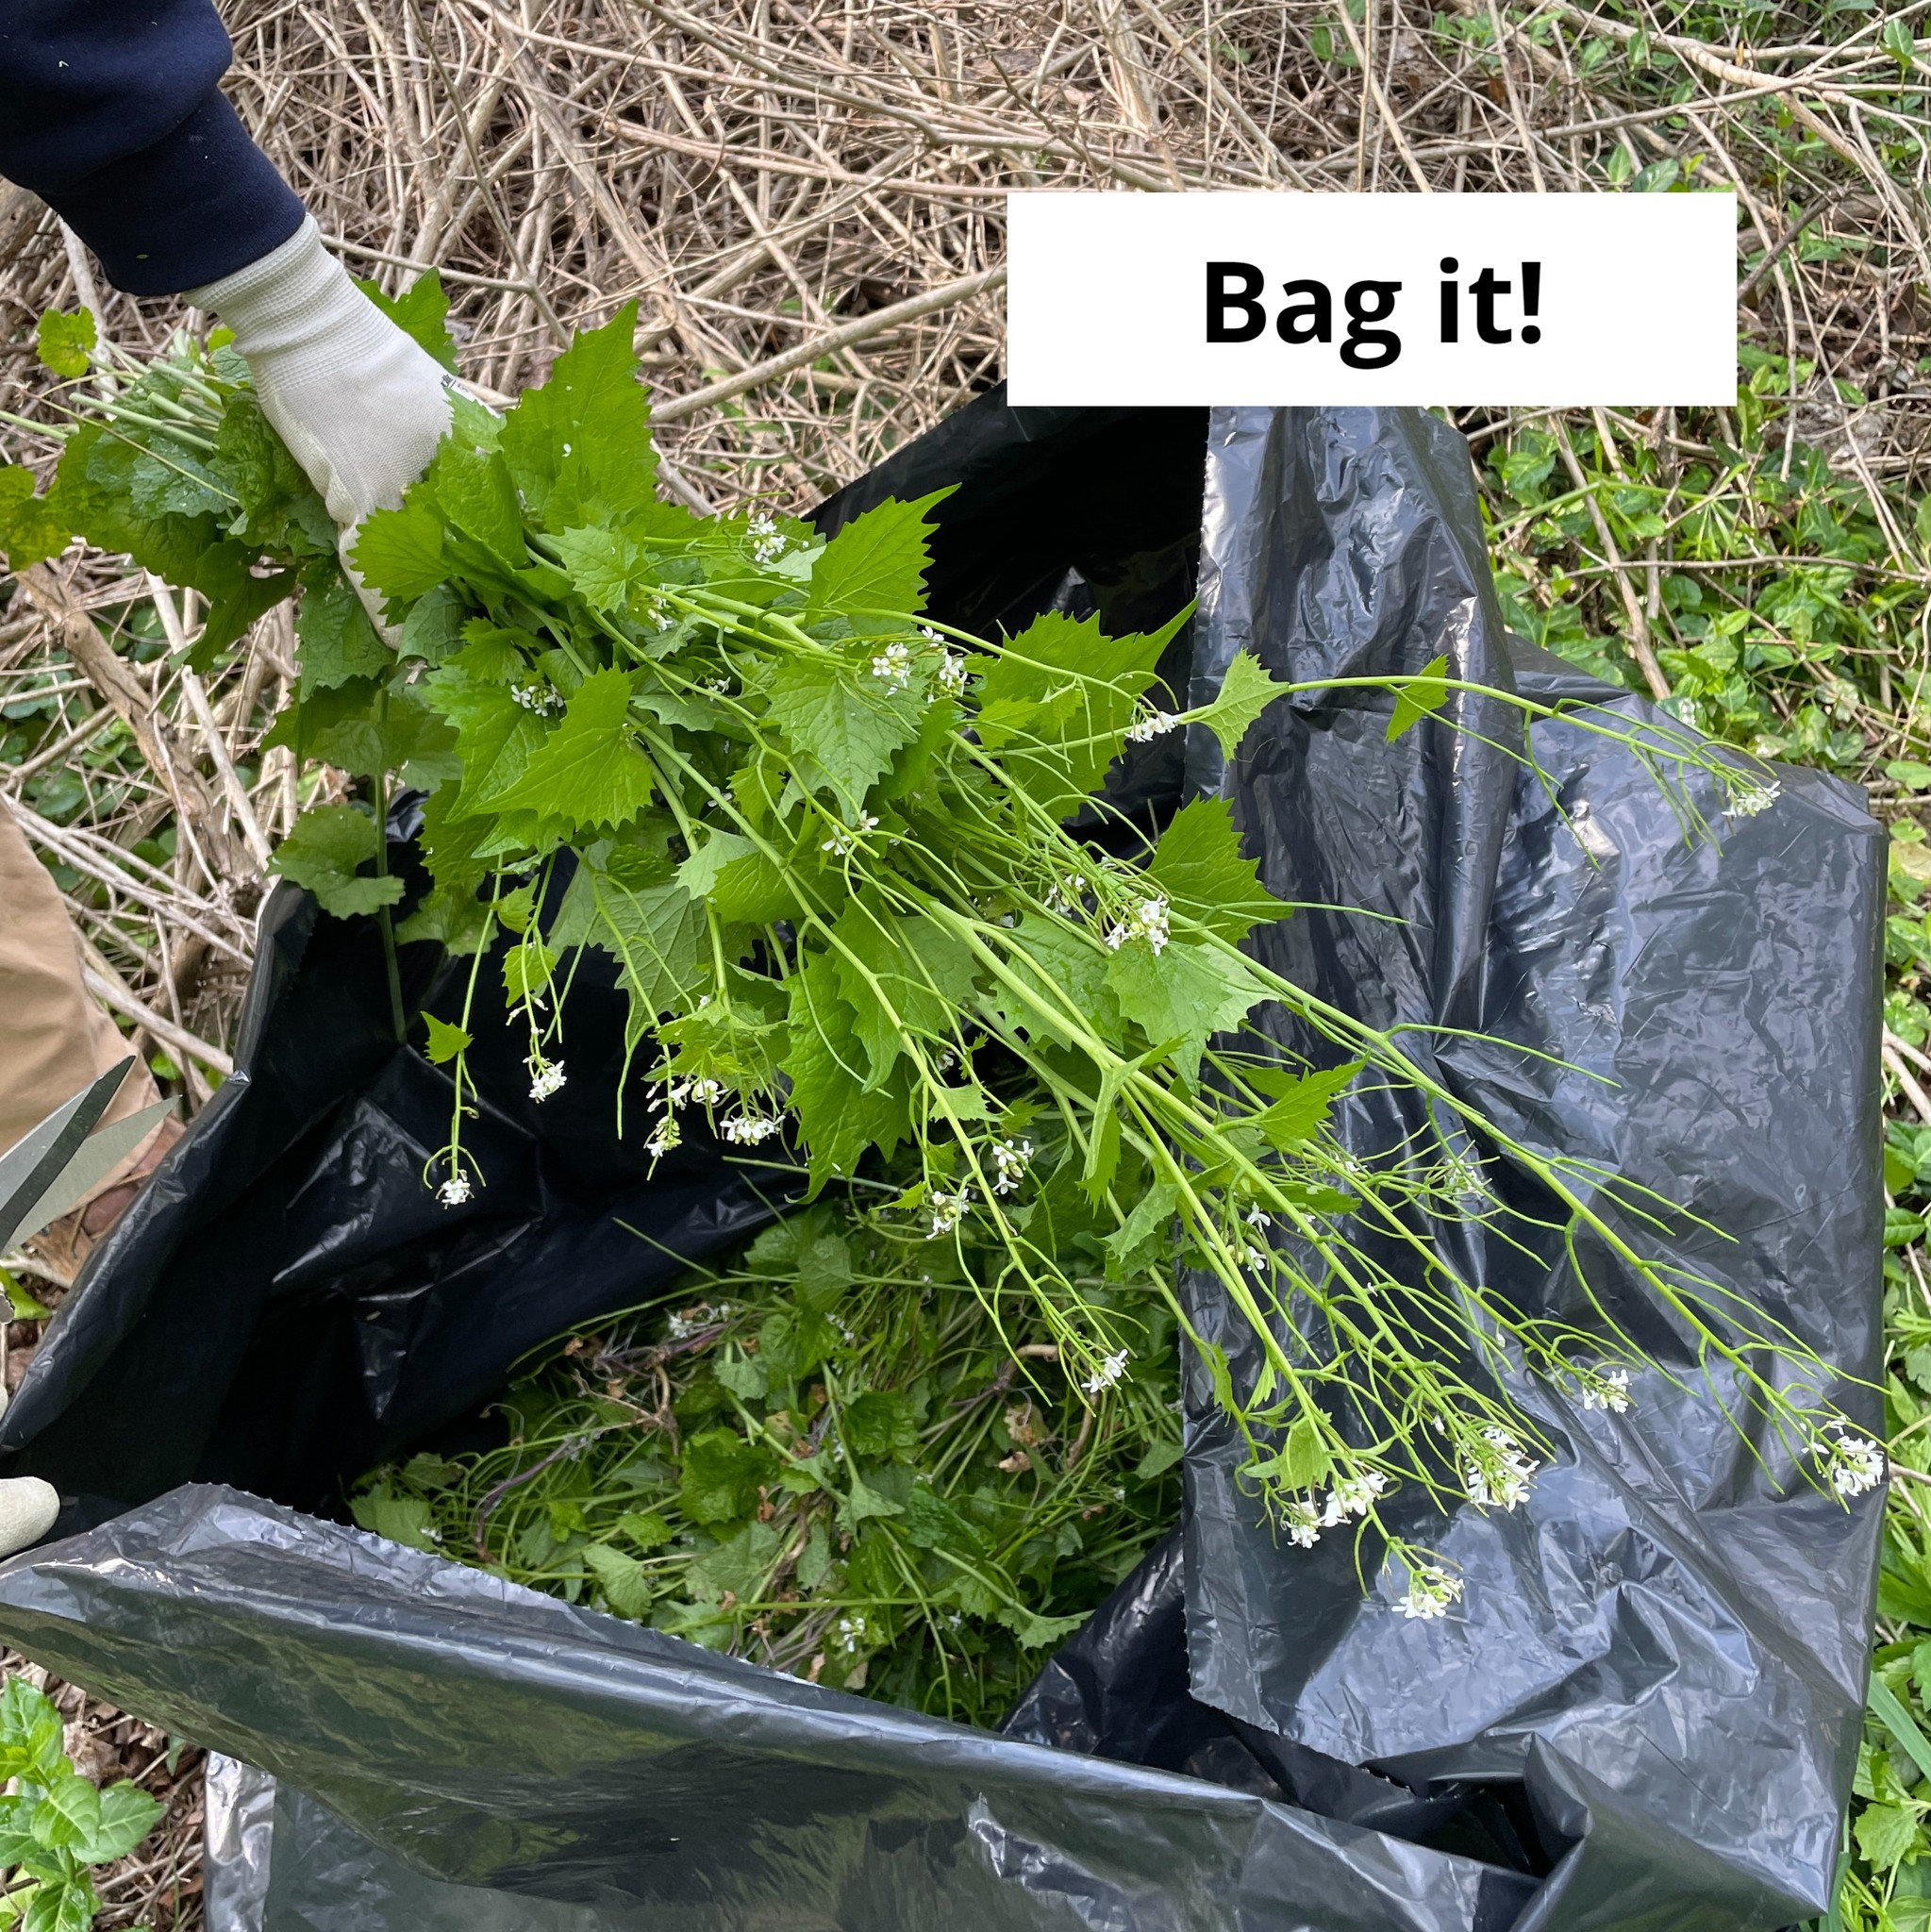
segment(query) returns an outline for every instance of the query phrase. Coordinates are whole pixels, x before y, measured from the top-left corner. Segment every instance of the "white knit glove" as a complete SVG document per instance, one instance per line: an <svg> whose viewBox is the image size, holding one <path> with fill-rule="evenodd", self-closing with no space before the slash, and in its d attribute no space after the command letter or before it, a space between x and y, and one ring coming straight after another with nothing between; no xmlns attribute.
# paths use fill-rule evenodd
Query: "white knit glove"
<svg viewBox="0 0 1931 1932"><path fill-rule="evenodd" d="M187 302L218 314L248 363L261 408L316 488L343 534L344 556L356 525L374 509L398 507L404 489L424 472L450 424L453 377L358 291L340 262L326 253L312 217L291 239L263 258L223 279L185 292Z"/></svg>
<svg viewBox="0 0 1931 1932"><path fill-rule="evenodd" d="M42 1540L53 1527L60 1507L58 1493L52 1486L39 1477L21 1477L0 1480L0 1559Z"/></svg>

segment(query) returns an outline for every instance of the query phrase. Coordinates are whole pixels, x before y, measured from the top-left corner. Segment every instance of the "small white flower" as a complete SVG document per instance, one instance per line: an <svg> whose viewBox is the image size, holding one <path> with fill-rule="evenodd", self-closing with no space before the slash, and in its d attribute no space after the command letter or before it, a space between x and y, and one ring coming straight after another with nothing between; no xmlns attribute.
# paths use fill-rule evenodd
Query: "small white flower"
<svg viewBox="0 0 1931 1932"><path fill-rule="evenodd" d="M645 1153L654 1161L659 1159L681 1143L681 1129L674 1114L667 1114L664 1119L657 1123L645 1143Z"/></svg>
<svg viewBox="0 0 1931 1932"><path fill-rule="evenodd" d="M1313 1504L1307 1500L1297 1499L1286 1505L1283 1512L1285 1531L1290 1542L1304 1548L1312 1548L1319 1541L1323 1524Z"/></svg>
<svg viewBox="0 0 1931 1932"><path fill-rule="evenodd" d="M1272 1216L1257 1205L1250 1208L1243 1218L1249 1225L1257 1230L1265 1230L1272 1225Z"/></svg>
<svg viewBox="0 0 1931 1932"><path fill-rule="evenodd" d="M1053 886L1047 900L1047 908L1067 918L1084 911L1083 900L1091 888L1085 874L1074 874Z"/></svg>
<svg viewBox="0 0 1931 1932"><path fill-rule="evenodd" d="M933 1061L934 1072L941 1074L947 1073L958 1064L958 1055L956 1049L950 1046L946 1046L939 1051Z"/></svg>
<svg viewBox="0 0 1931 1932"><path fill-rule="evenodd" d="M727 696L731 694L732 689L730 679L721 676L702 681L701 688L718 696Z"/></svg>
<svg viewBox="0 0 1931 1932"><path fill-rule="evenodd" d="M855 827L835 826L830 837L821 842L821 850L833 853L840 857L849 857L858 846L864 835L877 828L879 820L872 814L861 812Z"/></svg>
<svg viewBox="0 0 1931 1932"><path fill-rule="evenodd" d="M767 1116L752 1113L741 1113L727 1118L722 1123L721 1130L725 1140L733 1144L757 1145L778 1133L783 1124L780 1116Z"/></svg>
<svg viewBox="0 0 1931 1932"><path fill-rule="evenodd" d="M461 1205L471 1198L473 1191L471 1182L466 1175L458 1173L444 1181L438 1190L438 1200L446 1208Z"/></svg>
<svg viewBox="0 0 1931 1932"><path fill-rule="evenodd" d="M562 696L548 687L534 684L519 686L511 684L510 694L514 702L535 715L545 716L559 713L566 708Z"/></svg>
<svg viewBox="0 0 1931 1932"><path fill-rule="evenodd" d="M534 1057L526 1064L531 1075L530 1099L540 1104L552 1096L567 1083L563 1061L550 1063Z"/></svg>
<svg viewBox="0 0 1931 1932"><path fill-rule="evenodd" d="M1182 721L1177 715L1156 709L1128 727L1124 735L1128 741L1140 743L1149 741L1178 727Z"/></svg>
<svg viewBox="0 0 1931 1932"><path fill-rule="evenodd" d="M1019 1188L1033 1151L1030 1140L1003 1140L993 1143L990 1150L990 1158L994 1171L993 1192L1004 1195Z"/></svg>
<svg viewBox="0 0 1931 1932"><path fill-rule="evenodd" d="M936 1189L927 1194L925 1204L928 1219L928 1239L938 1239L957 1229L970 1204L971 1189L962 1187L951 1194Z"/></svg>
<svg viewBox="0 0 1931 1932"><path fill-rule="evenodd" d="M673 1082L667 1087L662 1097L672 1110L689 1103L707 1108L713 1106L723 1098L724 1090L722 1082L713 1077L699 1077Z"/></svg>
<svg viewBox="0 0 1931 1932"><path fill-rule="evenodd" d="M1241 1251L1243 1264L1248 1270L1256 1272L1266 1272L1270 1263L1270 1257L1267 1252L1249 1243Z"/></svg>
<svg viewBox="0 0 1931 1932"><path fill-rule="evenodd" d="M754 559L761 565L768 565L783 555L788 546L788 540L777 528L774 521L768 512L759 512L751 519L747 527L747 534L751 540Z"/></svg>
<svg viewBox="0 0 1931 1932"><path fill-rule="evenodd" d="M966 659L960 655L947 651L942 658L938 672L938 682L942 689L957 696L964 693L968 683L969 668Z"/></svg>
<svg viewBox="0 0 1931 1932"><path fill-rule="evenodd" d="M854 1654L869 1635L867 1623L861 1614L839 1618L836 1627L837 1639L841 1649L848 1655Z"/></svg>
<svg viewBox="0 0 1931 1932"><path fill-rule="evenodd" d="M1404 1618L1428 1620L1442 1618L1462 1594L1463 1586L1461 1580L1437 1565L1418 1565L1410 1569L1407 1589L1395 1607Z"/></svg>
<svg viewBox="0 0 1931 1932"><path fill-rule="evenodd" d="M1322 1527L1333 1527L1354 1517L1363 1517L1369 1512L1374 1501L1388 1488L1388 1478L1378 1470L1368 1470L1357 1475L1337 1477L1322 1510Z"/></svg>
<svg viewBox="0 0 1931 1932"><path fill-rule="evenodd" d="M918 627L920 636L931 645L943 647L945 641L943 634L930 625L923 625Z"/></svg>
<svg viewBox="0 0 1931 1932"><path fill-rule="evenodd" d="M1529 1495L1532 1477L1540 1464L1525 1454L1513 1437L1498 1426L1488 1426L1481 1432L1489 1451L1465 1459L1463 1473L1469 1499L1480 1506L1514 1509Z"/></svg>
<svg viewBox="0 0 1931 1932"><path fill-rule="evenodd" d="M666 1318L666 1337L673 1341L683 1341L723 1321L729 1312L729 1304L711 1305L705 1302L683 1311L674 1311Z"/></svg>
<svg viewBox="0 0 1931 1932"><path fill-rule="evenodd" d="M1098 1370L1082 1383L1082 1387L1087 1395L1096 1395L1116 1386L1124 1376L1130 1358L1130 1352L1124 1347L1105 1358Z"/></svg>
<svg viewBox="0 0 1931 1932"><path fill-rule="evenodd" d="M1825 1475L1832 1489L1841 1499L1849 1500L1871 1491L1886 1478L1887 1463L1884 1449L1873 1440L1849 1430L1839 1420L1827 1425L1826 1432L1815 1438L1815 1449L1825 1460Z"/></svg>
<svg viewBox="0 0 1931 1932"><path fill-rule="evenodd" d="M871 673L874 679L902 691L908 685L912 669L909 647L902 641L894 641L872 658Z"/></svg>
<svg viewBox="0 0 1931 1932"><path fill-rule="evenodd" d="M1627 1392L1630 1380L1628 1369L1615 1368L1606 1372L1598 1378L1583 1385L1581 1395L1582 1407L1587 1410L1599 1410L1621 1414L1628 1411L1632 1405Z"/></svg>
<svg viewBox="0 0 1931 1932"><path fill-rule="evenodd" d="M1169 918L1170 903L1163 895L1138 903L1125 921L1118 922L1106 936L1105 943L1109 950L1118 951L1132 941L1144 940L1157 958L1170 941Z"/></svg>
<svg viewBox="0 0 1931 1932"><path fill-rule="evenodd" d="M1773 779L1762 782L1739 775L1730 781L1729 793L1725 807L1726 815L1735 818L1754 817L1770 809L1782 794L1781 782Z"/></svg>

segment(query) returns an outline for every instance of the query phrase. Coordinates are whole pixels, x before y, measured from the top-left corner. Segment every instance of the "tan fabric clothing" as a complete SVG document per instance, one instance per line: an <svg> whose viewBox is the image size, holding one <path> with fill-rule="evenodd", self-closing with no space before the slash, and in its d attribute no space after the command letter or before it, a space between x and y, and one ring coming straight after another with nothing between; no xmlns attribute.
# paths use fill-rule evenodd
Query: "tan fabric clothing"
<svg viewBox="0 0 1931 1932"><path fill-rule="evenodd" d="M68 916L52 877L32 850L8 805L0 800L0 1152L10 1146L41 1120L115 1063L131 1056L133 1048L86 990ZM137 1065L115 1095L103 1123L125 1118L159 1097L146 1067ZM142 1149L123 1165L131 1169Z"/></svg>

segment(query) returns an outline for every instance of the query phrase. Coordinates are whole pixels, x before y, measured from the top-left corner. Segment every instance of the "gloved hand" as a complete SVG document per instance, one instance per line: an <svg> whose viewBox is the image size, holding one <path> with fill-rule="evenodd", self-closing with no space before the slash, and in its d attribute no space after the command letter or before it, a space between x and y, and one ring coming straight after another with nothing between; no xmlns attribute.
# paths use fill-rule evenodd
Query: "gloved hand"
<svg viewBox="0 0 1931 1932"><path fill-rule="evenodd" d="M453 377L358 291L340 262L326 253L312 216L290 240L250 265L216 282L185 291L186 301L215 313L235 334L235 348L247 359L261 408L316 487L341 528L345 561L356 525L374 509L396 508L405 488L423 473L450 424Z"/></svg>
<svg viewBox="0 0 1931 1932"><path fill-rule="evenodd" d="M60 1506L58 1493L52 1485L38 1477L22 1477L0 1480L0 1559L44 1539L54 1525Z"/></svg>

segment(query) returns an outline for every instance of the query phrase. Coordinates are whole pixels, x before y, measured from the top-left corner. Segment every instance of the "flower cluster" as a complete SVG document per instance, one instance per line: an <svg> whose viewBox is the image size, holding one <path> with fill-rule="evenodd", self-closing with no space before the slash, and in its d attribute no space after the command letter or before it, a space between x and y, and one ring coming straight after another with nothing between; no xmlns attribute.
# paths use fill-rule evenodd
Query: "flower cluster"
<svg viewBox="0 0 1931 1932"><path fill-rule="evenodd" d="M783 1126L782 1116L742 1112L726 1118L721 1124L721 1131L727 1141L739 1145L757 1145L777 1134Z"/></svg>
<svg viewBox="0 0 1931 1932"><path fill-rule="evenodd" d="M1177 715L1157 709L1128 726L1124 735L1127 741L1139 743L1147 742L1178 727L1183 722Z"/></svg>
<svg viewBox="0 0 1931 1932"><path fill-rule="evenodd" d="M1439 1565L1421 1564L1410 1566L1407 1590L1397 1601L1395 1607L1404 1618L1428 1620L1443 1618L1461 1595L1463 1588L1461 1580Z"/></svg>
<svg viewBox="0 0 1931 1932"><path fill-rule="evenodd" d="M989 1150L990 1163L994 1171L993 1192L1004 1195L1019 1188L1033 1153L1031 1140L1022 1139L1016 1141L1008 1139L993 1142Z"/></svg>
<svg viewBox="0 0 1931 1932"><path fill-rule="evenodd" d="M910 679L912 667L909 648L904 641L893 641L872 658L871 675L878 681L899 690L907 688Z"/></svg>
<svg viewBox="0 0 1931 1932"><path fill-rule="evenodd" d="M839 1647L847 1655L854 1655L868 1639L870 1634L866 1620L861 1614L840 1617L835 1627Z"/></svg>
<svg viewBox="0 0 1931 1932"><path fill-rule="evenodd" d="M731 1312L730 1303L714 1305L702 1303L681 1311L674 1311L667 1317L665 1333L668 1341L675 1342L685 1341L724 1321Z"/></svg>
<svg viewBox="0 0 1931 1932"><path fill-rule="evenodd" d="M1825 1479L1839 1498L1847 1501L1870 1491L1886 1478L1887 1463L1884 1449L1873 1440L1850 1430L1841 1420L1832 1422L1814 1440L1813 1447L1823 1462Z"/></svg>
<svg viewBox="0 0 1931 1932"><path fill-rule="evenodd" d="M518 706L540 717L560 714L565 709L565 699L551 687L532 683L527 685L511 684L508 694Z"/></svg>
<svg viewBox="0 0 1931 1932"><path fill-rule="evenodd" d="M963 695L968 682L969 669L966 659L961 655L948 651L942 656L938 672L938 682L942 689L956 696Z"/></svg>
<svg viewBox="0 0 1931 1932"><path fill-rule="evenodd" d="M788 539L778 530L774 521L768 512L759 512L751 519L746 532L751 541L754 559L760 565L769 565L784 554L788 546Z"/></svg>
<svg viewBox="0 0 1931 1932"><path fill-rule="evenodd" d="M473 1191L472 1184L467 1176L457 1173L444 1181L438 1190L438 1200L446 1208L461 1205L471 1198Z"/></svg>
<svg viewBox="0 0 1931 1932"><path fill-rule="evenodd" d="M1739 779L1731 784L1725 807L1726 815L1735 818L1754 817L1770 809L1781 795L1782 788L1779 781L1773 779L1766 782L1744 778L1740 775Z"/></svg>
<svg viewBox="0 0 1931 1932"><path fill-rule="evenodd" d="M1492 1425L1483 1428L1482 1437L1487 1448L1465 1459L1463 1473L1469 1498L1478 1506L1515 1509L1528 1495L1533 1475L1541 1465L1523 1452L1519 1442L1505 1429Z"/></svg>
<svg viewBox="0 0 1931 1932"><path fill-rule="evenodd" d="M671 1108L674 1109L688 1103L709 1108L723 1099L724 1090L722 1082L713 1077L696 1077L670 1083L662 1096Z"/></svg>
<svg viewBox="0 0 1931 1932"><path fill-rule="evenodd" d="M1090 883L1084 874L1074 874L1051 887L1046 903L1049 910L1069 917L1083 909L1083 899L1090 890Z"/></svg>
<svg viewBox="0 0 1931 1932"><path fill-rule="evenodd" d="M1322 1511L1322 1527L1334 1527L1352 1518L1364 1517L1388 1488L1388 1478L1381 1471L1370 1469L1355 1475L1337 1477Z"/></svg>
<svg viewBox="0 0 1931 1932"><path fill-rule="evenodd" d="M644 1150L649 1158L656 1162L682 1143L681 1128L674 1114L666 1114L663 1119L656 1123L646 1142Z"/></svg>
<svg viewBox="0 0 1931 1932"><path fill-rule="evenodd" d="M1106 1357L1093 1374L1084 1380L1081 1386L1087 1395L1093 1396L1117 1386L1124 1376L1130 1358L1130 1352L1123 1347Z"/></svg>
<svg viewBox="0 0 1931 1932"><path fill-rule="evenodd" d="M1169 926L1170 901L1162 895L1137 904L1125 920L1116 923L1107 935L1105 942L1108 949L1116 952L1133 940L1144 940L1157 958L1172 938Z"/></svg>
<svg viewBox="0 0 1931 1932"><path fill-rule="evenodd" d="M821 849L841 858L848 857L857 848L864 835L875 829L880 822L876 816L861 811L856 827L835 826L830 837L821 842Z"/></svg>
<svg viewBox="0 0 1931 1932"><path fill-rule="evenodd" d="M970 1205L971 1189L962 1187L953 1193L934 1190L927 1194L925 1203L928 1219L928 1239L937 1239L952 1232L957 1227Z"/></svg>
<svg viewBox="0 0 1931 1932"><path fill-rule="evenodd" d="M1627 1369L1614 1368L1588 1379L1582 1384L1581 1402L1584 1409L1605 1411L1620 1414L1627 1412L1632 1406L1628 1393L1630 1375Z"/></svg>
<svg viewBox="0 0 1931 1932"><path fill-rule="evenodd" d="M533 1102L541 1103L551 1097L567 1083L563 1061L550 1063L534 1055L525 1064L532 1077L528 1095Z"/></svg>
<svg viewBox="0 0 1931 1932"><path fill-rule="evenodd" d="M1381 1472L1371 1469L1353 1475L1338 1476L1324 1499L1316 1491L1307 1497L1290 1500L1283 1507L1282 1523L1289 1541L1301 1548L1313 1548L1323 1530L1340 1526L1351 1520L1364 1517L1389 1487L1389 1479Z"/></svg>

